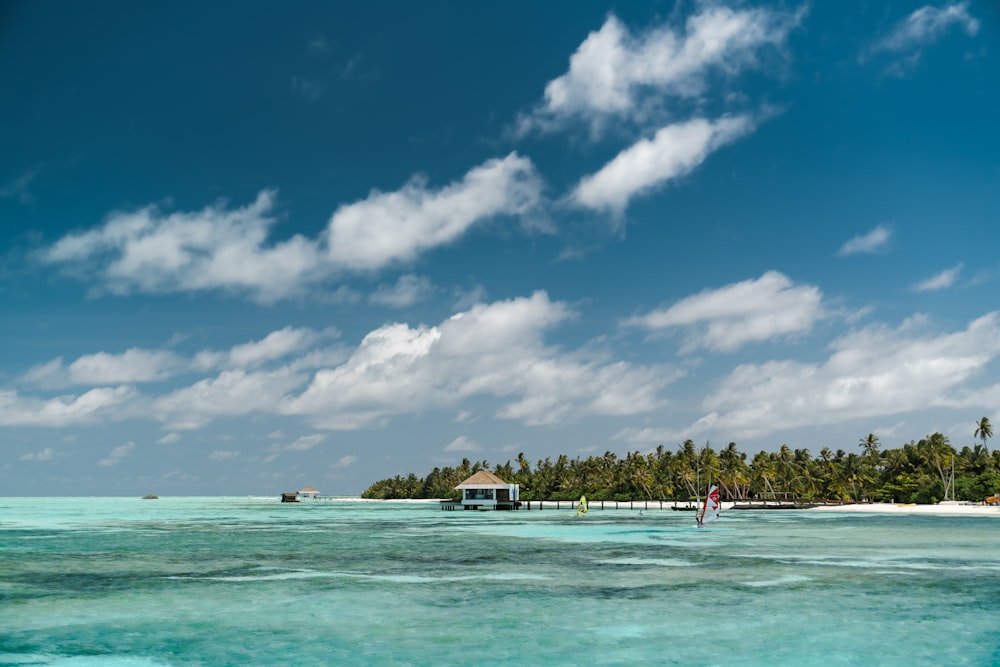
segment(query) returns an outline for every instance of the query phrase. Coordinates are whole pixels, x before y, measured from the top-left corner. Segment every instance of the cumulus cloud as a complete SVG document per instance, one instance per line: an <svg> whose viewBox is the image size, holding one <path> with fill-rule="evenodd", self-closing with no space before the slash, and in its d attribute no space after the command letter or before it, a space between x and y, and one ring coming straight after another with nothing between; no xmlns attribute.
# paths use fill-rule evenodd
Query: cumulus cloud
<svg viewBox="0 0 1000 667"><path fill-rule="evenodd" d="M929 322L920 317L910 319L897 328L875 325L846 335L833 343L832 354L825 362L812 364L786 360L739 365L703 403L706 414L683 433L683 437L695 437L712 429L731 438L751 438L787 429L841 423L855 418L879 418L938 407L977 409L991 407L999 394L997 386L986 392L974 390L968 383L1000 355L1000 312L993 312L971 322L964 330L944 333L923 333ZM626 439L641 440L643 433L622 434Z"/></svg>
<svg viewBox="0 0 1000 667"><path fill-rule="evenodd" d="M573 421L589 415L622 416L643 413L663 406L658 392L682 373L662 366L643 367L616 361L600 351L568 351L546 344L547 333L577 316L568 305L551 301L543 291L530 296L487 304L478 303L434 326L390 323L371 331L354 349L345 347L335 351L315 347L327 333L287 327L227 351L197 353L193 359L178 359L188 374L201 373L200 379L157 395L143 395L128 387L93 389L83 394L44 399L23 396L14 391L0 392L0 425L62 426L143 416L160 422L169 432L160 439L161 445L178 441L182 431L197 429L217 419L258 415L290 415L303 417L320 429L376 428L394 416L436 409L465 413L464 421L471 422L465 401L482 397L496 399L495 417L536 425ZM280 447L279 452L314 446L319 436L311 436Z"/></svg>
<svg viewBox="0 0 1000 667"><path fill-rule="evenodd" d="M682 328L689 332L683 350L688 352L701 348L718 351L732 352L749 343L766 341L775 338L808 333L815 322L825 316L820 289L813 286L793 284L789 277L771 270L755 280L747 280L697 294L683 299L672 306L628 319L624 324L654 331Z"/></svg>
<svg viewBox="0 0 1000 667"><path fill-rule="evenodd" d="M576 419L585 414L613 415L634 414L660 406L657 391L677 376L661 368L643 368L567 353L545 346L543 333L575 315L565 304L551 302L542 291L528 298L478 305L435 326L411 327L401 323L386 325L369 334L350 358L339 367L318 371L307 389L284 405L286 413L305 415L320 427L349 430L379 424L395 414L413 413L430 408L453 407L471 396L495 396L503 401L496 414L501 418L514 419L533 425Z"/></svg>
<svg viewBox="0 0 1000 667"><path fill-rule="evenodd" d="M106 467L115 465L134 451L136 447L135 443L130 441L130 442L112 449L105 458L100 460L98 463L99 466Z"/></svg>
<svg viewBox="0 0 1000 667"><path fill-rule="evenodd" d="M327 258L337 265L352 270L375 270L394 263L412 261L420 252L453 242L478 222L501 215L529 215L541 202L541 182L530 160L512 153L505 158L491 160L469 171L462 180L438 190L428 189L423 179L415 178L398 191L387 193L374 191L363 201L340 207L331 218L326 233Z"/></svg>
<svg viewBox="0 0 1000 667"><path fill-rule="evenodd" d="M136 292L159 293L220 289L249 291L263 301L269 301L296 291L300 280L315 276L321 266L315 244L299 235L265 248L264 242L276 220L272 215L276 193L266 189L249 206L228 210L223 202L194 213L181 212L164 215L153 205L136 211L113 213L103 227L63 237L41 255L43 261L71 265L75 272L95 271L109 292L120 295Z"/></svg>
<svg viewBox="0 0 1000 667"><path fill-rule="evenodd" d="M713 121L700 118L663 127L650 139L644 139L623 151L596 173L584 177L569 196L570 202L578 206L621 213L627 206L632 197L657 188L671 180L689 173L699 165L716 149L752 131L754 122L746 115L723 118Z"/></svg>
<svg viewBox="0 0 1000 667"><path fill-rule="evenodd" d="M937 274L915 285L914 289L919 292L940 290L948 288L955 284L962 267L961 263L954 267L944 270Z"/></svg>
<svg viewBox="0 0 1000 667"><path fill-rule="evenodd" d="M734 75L744 70L758 66L762 49L782 45L790 32L803 19L804 9L792 14L761 8L736 10L719 6L708 6L687 20L683 30L662 26L634 36L619 19L611 15L599 30L590 34L571 57L568 72L547 84L542 102L532 113L522 116L518 124L518 133L560 129L574 118L588 123L595 132L611 117L633 118L645 113L647 105L668 96L686 98L698 97L706 88L712 74Z"/></svg>
<svg viewBox="0 0 1000 667"><path fill-rule="evenodd" d="M861 253L865 253L869 254L879 252L885 249L892 237L892 229L885 225L878 225L866 234L853 237L842 245L837 254L839 256L847 256Z"/></svg>
<svg viewBox="0 0 1000 667"><path fill-rule="evenodd" d="M541 201L542 183L529 159L514 155L492 160L470 170L461 180L436 190L429 188L424 180L416 177L396 192L373 191L367 199L336 209L326 230L314 240L300 235L269 244L268 237L277 220L274 212L276 191L263 190L252 204L231 210L222 202L196 212L163 213L154 205L135 211L113 213L101 227L65 236L37 255L43 262L65 266L70 273L87 277L94 274L104 290L113 294L190 292L220 290L246 293L264 304L300 293L344 272L378 270L390 264L412 261L423 252L455 241L475 225L498 216L531 216Z"/></svg>
<svg viewBox="0 0 1000 667"><path fill-rule="evenodd" d="M897 23L889 34L880 39L870 48L870 52L887 51L900 52L913 50L938 40L953 26L957 26L972 37L978 32L981 23L968 12L969 2L947 4L939 8L929 5L919 8Z"/></svg>

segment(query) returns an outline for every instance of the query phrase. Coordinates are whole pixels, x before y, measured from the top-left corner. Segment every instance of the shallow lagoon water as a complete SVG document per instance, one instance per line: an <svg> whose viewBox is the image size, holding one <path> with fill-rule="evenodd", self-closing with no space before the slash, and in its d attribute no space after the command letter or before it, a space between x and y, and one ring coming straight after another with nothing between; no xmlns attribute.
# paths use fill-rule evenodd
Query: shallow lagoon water
<svg viewBox="0 0 1000 667"><path fill-rule="evenodd" d="M583 518L570 509L510 512L442 512L433 504L314 501L284 505L271 498L0 498L0 665L154 667L245 665L636 665L1000 665L1000 519L995 517L913 516L796 511L731 511L705 529L694 528L692 512L593 509Z"/></svg>

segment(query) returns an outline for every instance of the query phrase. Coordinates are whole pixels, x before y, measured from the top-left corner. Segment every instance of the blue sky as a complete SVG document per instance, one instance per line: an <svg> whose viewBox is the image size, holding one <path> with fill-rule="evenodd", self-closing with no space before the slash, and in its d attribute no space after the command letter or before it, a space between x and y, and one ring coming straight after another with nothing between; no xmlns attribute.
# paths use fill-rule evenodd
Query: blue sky
<svg viewBox="0 0 1000 667"><path fill-rule="evenodd" d="M799 448L854 451L869 432L891 448L940 430L957 446L971 444L979 417L1000 421L1000 260L995 230L1000 219L1000 9L990 2L676 3L553 2L547 3L135 3L5 2L0 18L0 495L274 494L311 485L328 494L357 494L376 479L475 460L539 459L675 447L686 439L748 451Z"/></svg>

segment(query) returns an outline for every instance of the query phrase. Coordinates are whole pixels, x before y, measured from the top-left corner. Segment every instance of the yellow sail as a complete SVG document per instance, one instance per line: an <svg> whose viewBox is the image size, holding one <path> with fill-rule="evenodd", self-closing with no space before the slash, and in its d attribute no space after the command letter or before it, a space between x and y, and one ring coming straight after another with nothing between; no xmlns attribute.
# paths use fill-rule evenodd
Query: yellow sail
<svg viewBox="0 0 1000 667"><path fill-rule="evenodd" d="M587 500L585 495L582 495L578 502L577 509L577 516L587 513L588 509Z"/></svg>

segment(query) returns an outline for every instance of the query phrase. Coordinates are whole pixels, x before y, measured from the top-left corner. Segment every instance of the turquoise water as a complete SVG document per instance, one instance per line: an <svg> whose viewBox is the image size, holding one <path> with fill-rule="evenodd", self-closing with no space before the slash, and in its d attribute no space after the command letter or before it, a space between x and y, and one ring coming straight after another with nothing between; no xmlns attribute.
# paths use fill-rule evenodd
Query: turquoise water
<svg viewBox="0 0 1000 667"><path fill-rule="evenodd" d="M699 531L690 512L593 509L583 518L570 509L514 512L441 512L435 505L318 501L282 505L277 499L187 498L148 500L117 498L0 498L0 666L111 667L266 665L1000 665L1000 518L797 512L725 511L721 520Z"/></svg>

